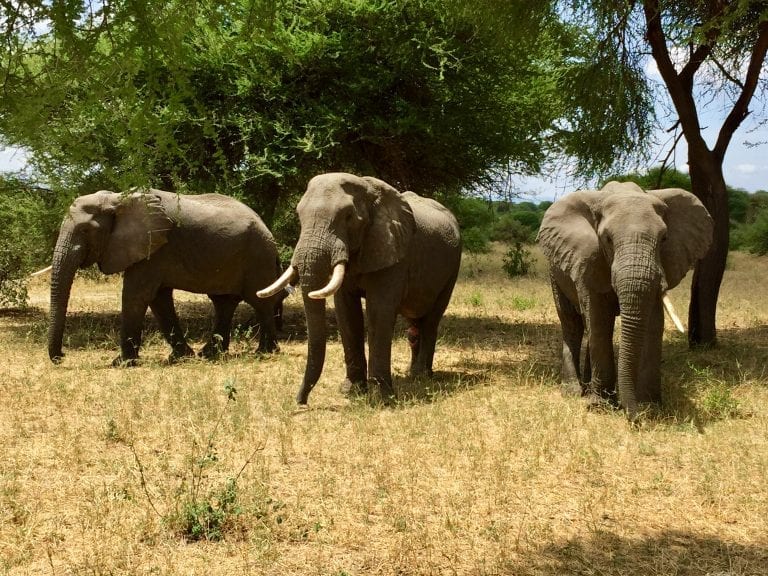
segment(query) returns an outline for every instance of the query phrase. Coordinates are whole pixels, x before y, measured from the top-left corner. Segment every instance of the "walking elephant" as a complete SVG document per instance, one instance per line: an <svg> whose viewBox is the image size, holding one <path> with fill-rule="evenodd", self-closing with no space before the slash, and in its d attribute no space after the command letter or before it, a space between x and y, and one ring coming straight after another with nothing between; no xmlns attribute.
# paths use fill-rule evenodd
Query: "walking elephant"
<svg viewBox="0 0 768 576"><path fill-rule="evenodd" d="M124 272L122 298L120 354L112 364L133 364L138 357L146 309L150 307L165 338L172 348L170 361L195 354L187 343L175 310L172 293L174 289L207 294L215 309L213 334L199 354L210 358L228 348L232 318L238 303L243 299L253 306L261 326L259 351L272 351L276 347L273 309L281 295L264 300L256 296L256 290L280 275L277 249L271 233L253 210L232 198L218 194L184 195L152 189L127 194L102 191L76 198L63 221L55 248L52 267L48 352L52 361L59 362L63 356L62 343L68 300L76 270L96 263L104 274Z"/></svg>
<svg viewBox="0 0 768 576"><path fill-rule="evenodd" d="M618 401L632 419L636 418L639 402L661 402L661 350L666 292L677 285L689 270L709 249L713 226L711 218L704 206L694 195L681 189L645 190L633 183L609 182L599 191L583 190L574 192L558 200L547 209L541 225L538 240L549 261L552 288L563 335L562 380L564 390L574 393L594 393L604 397L615 397L618 382ZM613 338L615 318L621 316L621 332L617 366L614 360ZM583 371L580 366L580 349L585 328L588 338Z"/></svg>
<svg viewBox="0 0 768 576"><path fill-rule="evenodd" d="M298 280L302 289L308 332L308 355L303 382L296 401L303 406L322 372L326 350L325 299L332 295L343 346L346 369L345 390L351 392L367 392L369 381L378 385L382 399L388 401L394 397L391 373L391 345L396 316L403 315L409 324L408 337L411 348L410 375L431 375L438 325L450 299L458 273L461 255L461 240L457 221L447 209L434 200L423 198L412 192L400 193L382 180L343 173L329 173L313 177L297 207L301 230L291 265L273 285L258 293L267 297ZM367 333L370 359L366 362L364 346L365 334L361 298L366 300Z"/></svg>

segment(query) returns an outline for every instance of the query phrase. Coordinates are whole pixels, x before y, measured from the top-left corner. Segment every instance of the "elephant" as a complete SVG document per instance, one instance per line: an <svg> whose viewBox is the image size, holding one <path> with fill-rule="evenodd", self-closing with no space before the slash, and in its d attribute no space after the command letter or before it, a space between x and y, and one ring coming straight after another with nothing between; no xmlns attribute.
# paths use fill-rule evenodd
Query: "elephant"
<svg viewBox="0 0 768 576"><path fill-rule="evenodd" d="M545 212L537 239L548 260L552 291L562 330L562 362L561 381L564 392L618 401L631 420L637 419L639 403L661 403L661 352L667 291L675 287L709 248L712 241L713 222L704 205L690 192L674 188L645 191L635 183L610 181L600 190L578 190L557 200ZM613 335L616 315L622 319L617 363L614 356ZM586 330L587 344L583 369L580 365L582 338Z"/></svg>
<svg viewBox="0 0 768 576"><path fill-rule="evenodd" d="M280 270L276 245L271 233L256 213L244 204L230 197L218 194L185 195L153 189L122 194L104 190L75 198L63 220L55 247L52 265L48 349L50 359L55 363L61 362L65 320L72 283L77 270L96 263L104 274L124 273L121 310L120 353L112 365L132 365L136 363L142 337L142 327L147 307L151 308L164 337L172 349L169 361L194 355L180 326L173 300L173 289L209 295L214 307L213 334L200 352L201 357L211 358L228 349L233 314L241 299L251 304L261 325L259 351L268 352L276 349L274 308L281 300L279 294L265 300L256 296L257 289L279 276Z"/></svg>
<svg viewBox="0 0 768 576"><path fill-rule="evenodd" d="M403 315L408 324L408 339L411 350L410 376L431 376L439 323L448 305L458 273L461 257L461 238L458 224L452 213L436 201L410 192L402 193L380 179L344 173L325 173L312 178L297 206L301 230L290 265L275 283L259 292L259 296L269 297L290 283L301 286L308 331L308 353L303 380L296 398L298 405L306 405L311 391L319 379L324 365L326 346L325 300L332 295L343 347L347 375L341 389L348 394L367 393L370 385L377 386L382 401L389 403L395 398L391 373L391 346L397 314ZM365 349L366 331L370 358L366 364ZM362 298L366 301L365 312L367 331L364 325Z"/></svg>

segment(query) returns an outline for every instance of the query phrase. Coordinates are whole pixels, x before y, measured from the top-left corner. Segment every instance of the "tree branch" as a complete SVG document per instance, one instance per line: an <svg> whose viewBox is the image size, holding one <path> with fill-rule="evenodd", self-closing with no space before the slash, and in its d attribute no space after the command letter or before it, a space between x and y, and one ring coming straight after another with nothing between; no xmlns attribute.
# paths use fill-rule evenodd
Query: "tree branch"
<svg viewBox="0 0 768 576"><path fill-rule="evenodd" d="M743 88L731 111L726 118L720 130L714 149L716 156L722 161L731 139L736 130L749 113L748 107L756 89L764 61L768 52L768 21L763 20L758 26L758 35L753 47Z"/></svg>

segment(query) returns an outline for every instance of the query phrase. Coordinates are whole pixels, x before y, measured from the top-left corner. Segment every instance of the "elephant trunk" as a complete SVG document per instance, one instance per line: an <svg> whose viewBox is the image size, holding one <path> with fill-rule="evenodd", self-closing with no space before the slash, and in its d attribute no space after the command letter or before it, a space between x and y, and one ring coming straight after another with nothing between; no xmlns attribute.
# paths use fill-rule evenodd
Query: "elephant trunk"
<svg viewBox="0 0 768 576"><path fill-rule="evenodd" d="M65 321L69 298L72 284L76 271L82 264L84 260L84 251L81 245L75 242L73 231L70 227L62 227L54 250L51 280L50 305L50 322L48 336L48 351L50 359L55 363L60 362L63 356L62 345Z"/></svg>
<svg viewBox="0 0 768 576"><path fill-rule="evenodd" d="M310 393L319 379L323 369L326 350L326 333L325 300L312 299L308 297L307 292L303 292L304 303L308 335L308 350L304 378L296 399L298 405L306 405Z"/></svg>
<svg viewBox="0 0 768 576"><path fill-rule="evenodd" d="M299 274L303 297L308 333L308 352L303 383L297 396L297 402L302 405L307 404L309 394L319 379L324 366L326 343L325 298L316 299L316 292L327 285L333 269L338 263L346 263L348 259L347 245L326 227L314 227L302 231L293 256L292 265Z"/></svg>
<svg viewBox="0 0 768 576"><path fill-rule="evenodd" d="M613 279L619 303L621 318L621 327L620 344L617 369L617 386L620 404L625 408L630 419L636 419L638 408L638 386L644 349L647 342L646 334L649 327L649 320L656 300L660 299L660 284L662 279L658 268L653 265L649 265L647 252L635 252L632 257L623 259L624 265L616 267L613 272Z"/></svg>

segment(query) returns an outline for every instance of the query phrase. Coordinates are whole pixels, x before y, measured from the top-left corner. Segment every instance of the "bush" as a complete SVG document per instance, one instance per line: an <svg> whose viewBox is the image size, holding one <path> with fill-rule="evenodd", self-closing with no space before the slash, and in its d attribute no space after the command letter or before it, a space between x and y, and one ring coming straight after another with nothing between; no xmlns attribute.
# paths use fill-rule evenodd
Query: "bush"
<svg viewBox="0 0 768 576"><path fill-rule="evenodd" d="M527 275L530 271L534 263L531 252L520 242L516 242L506 253L504 257L502 266L507 275L511 278Z"/></svg>
<svg viewBox="0 0 768 576"><path fill-rule="evenodd" d="M61 211L56 202L56 196L51 191L33 187L22 180L11 176L0 176L0 229L4 230L0 242L0 306L23 307L26 303L26 284L28 273L34 269L48 265L60 222Z"/></svg>

